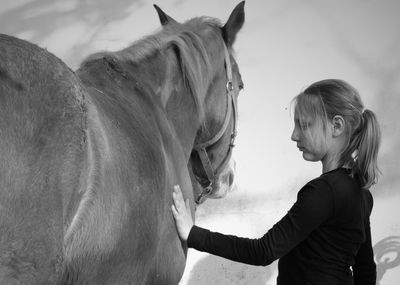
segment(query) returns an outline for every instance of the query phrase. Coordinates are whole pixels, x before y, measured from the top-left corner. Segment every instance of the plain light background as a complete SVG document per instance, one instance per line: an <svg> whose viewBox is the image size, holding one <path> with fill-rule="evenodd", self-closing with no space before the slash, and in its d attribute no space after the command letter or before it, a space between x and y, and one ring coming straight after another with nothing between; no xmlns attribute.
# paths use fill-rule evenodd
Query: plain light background
<svg viewBox="0 0 400 285"><path fill-rule="evenodd" d="M245 86L239 100L239 132L234 153L237 163L236 188L226 199L205 202L197 211L197 223L217 231L251 237L259 237L284 215L295 200L297 191L310 179L321 174L321 164L303 161L301 154L290 140L293 125L289 107L292 98L311 83L324 78L338 78L346 80L360 91L366 107L374 111L380 120L383 135L379 162L383 175L378 185L372 188L375 203L371 219L373 240L378 268L378 281L382 285L398 284L400 277L400 203L400 130L398 120L400 104L400 2L396 0L307 0L247 0L245 6L246 20L234 46ZM171 0L154 2L133 0L113 1L99 0L0 0L0 32L26 39L46 48L64 61L74 70L87 55L97 51L120 49L141 38L160 29L158 17L151 4L156 3L168 14L180 22L201 15L216 17L225 22L238 1L222 0ZM276 274L276 263L264 268L244 265L190 250L186 269L181 284L275 284Z"/></svg>

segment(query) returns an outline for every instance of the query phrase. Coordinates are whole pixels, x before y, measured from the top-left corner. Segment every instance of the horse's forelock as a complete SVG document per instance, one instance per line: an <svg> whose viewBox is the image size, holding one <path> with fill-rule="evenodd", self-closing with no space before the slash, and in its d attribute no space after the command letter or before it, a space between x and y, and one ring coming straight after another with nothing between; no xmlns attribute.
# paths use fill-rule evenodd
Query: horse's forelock
<svg viewBox="0 0 400 285"><path fill-rule="evenodd" d="M221 30L221 24L217 19L206 17L200 17L189 20L183 24L173 24L168 27L167 33L172 33L172 35L165 44L164 48L174 47L170 50L174 50L177 54L183 77L191 92L195 102L200 122L204 122L205 113L203 103L204 98L214 73L212 66L213 61L212 56L207 49L210 45L209 39L203 39L201 35L202 30L207 29L208 35L213 38L212 42L222 41Z"/></svg>
<svg viewBox="0 0 400 285"><path fill-rule="evenodd" d="M177 54L177 56L184 80L191 92L195 102L200 121L203 121L205 115L203 106L204 94L206 93L208 84L210 81L210 75L211 65L209 57L201 40L196 34L190 32L186 32L176 36L169 42L169 46L174 47L173 49Z"/></svg>

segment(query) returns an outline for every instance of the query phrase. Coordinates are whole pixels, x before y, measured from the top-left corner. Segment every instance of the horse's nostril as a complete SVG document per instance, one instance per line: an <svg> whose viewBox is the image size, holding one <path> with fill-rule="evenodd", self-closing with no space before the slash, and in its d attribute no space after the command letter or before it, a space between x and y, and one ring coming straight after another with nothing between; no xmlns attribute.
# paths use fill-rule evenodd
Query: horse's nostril
<svg viewBox="0 0 400 285"><path fill-rule="evenodd" d="M234 176L232 172L230 173L229 174L228 179L228 183L229 187L231 187L234 181Z"/></svg>

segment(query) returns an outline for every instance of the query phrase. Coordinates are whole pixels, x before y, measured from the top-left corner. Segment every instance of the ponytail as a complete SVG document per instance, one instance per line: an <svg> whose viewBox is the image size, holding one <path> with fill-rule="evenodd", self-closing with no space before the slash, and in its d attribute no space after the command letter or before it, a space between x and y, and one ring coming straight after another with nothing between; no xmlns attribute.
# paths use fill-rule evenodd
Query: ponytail
<svg viewBox="0 0 400 285"><path fill-rule="evenodd" d="M376 116L372 111L365 109L362 115L359 131L356 131L353 136L354 145L351 141L350 143L356 147L356 152L354 156L354 165L353 172L359 176L364 189L368 189L377 182L380 172L377 163L377 159L381 138L381 131Z"/></svg>

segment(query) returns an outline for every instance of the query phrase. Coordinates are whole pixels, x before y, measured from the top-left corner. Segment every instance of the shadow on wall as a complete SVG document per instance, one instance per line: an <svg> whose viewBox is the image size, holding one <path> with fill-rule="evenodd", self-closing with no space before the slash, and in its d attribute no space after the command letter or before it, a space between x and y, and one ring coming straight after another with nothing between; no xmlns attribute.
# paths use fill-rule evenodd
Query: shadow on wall
<svg viewBox="0 0 400 285"><path fill-rule="evenodd" d="M187 284L190 285L206 285L210 284L227 285L235 284L238 285L244 284L261 285L265 285L272 277L277 268L277 263L275 262L266 267L257 266L253 266L235 262L215 256L210 255L200 260L192 269Z"/></svg>
<svg viewBox="0 0 400 285"><path fill-rule="evenodd" d="M100 0L94 1L90 0L68 1L40 0L33 0L2 13L0 8L0 32L12 35L26 31L34 31L34 35L31 40L35 42L39 41L44 37L54 31L57 27L56 23L61 19L72 16L77 20L90 21L93 26L102 22L108 22L128 16L129 12L128 7L134 3L143 4L143 0L124 0L116 1Z"/></svg>
<svg viewBox="0 0 400 285"><path fill-rule="evenodd" d="M64 33L66 29L78 38L64 43L69 46L68 51L70 55L70 62L66 62L69 66L74 68L81 62L82 56L88 52L93 41L103 29L108 24L116 20L120 20L129 16L133 12L129 8L136 4L138 8L144 5L144 0L121 0L117 1L99 0L94 1L90 0L71 0L67 1L43 0L25 0L27 3L18 6L2 9L0 4L0 33L2 33L26 39L45 48L49 48L43 41L55 33ZM64 61L63 55L53 51L59 57Z"/></svg>
<svg viewBox="0 0 400 285"><path fill-rule="evenodd" d="M383 277L387 270L394 268L400 265L400 236L390 236L378 242L374 247L374 251L375 259L377 266L377 285L379 285Z"/></svg>

